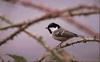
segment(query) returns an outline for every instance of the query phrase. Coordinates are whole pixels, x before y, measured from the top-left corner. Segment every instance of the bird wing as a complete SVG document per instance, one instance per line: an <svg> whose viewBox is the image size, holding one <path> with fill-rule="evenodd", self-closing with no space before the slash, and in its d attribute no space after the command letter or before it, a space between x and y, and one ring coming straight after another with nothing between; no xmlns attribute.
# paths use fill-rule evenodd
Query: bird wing
<svg viewBox="0 0 100 62"><path fill-rule="evenodd" d="M76 34L66 30L62 28L59 29L55 31L55 36L60 37L67 37L68 38L73 37L77 37L79 35Z"/></svg>

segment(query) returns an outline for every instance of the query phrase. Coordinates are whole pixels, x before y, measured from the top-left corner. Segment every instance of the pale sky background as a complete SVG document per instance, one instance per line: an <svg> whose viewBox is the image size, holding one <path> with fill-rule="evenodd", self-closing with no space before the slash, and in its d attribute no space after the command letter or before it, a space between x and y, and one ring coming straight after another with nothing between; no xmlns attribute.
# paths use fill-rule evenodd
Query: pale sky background
<svg viewBox="0 0 100 62"><path fill-rule="evenodd" d="M41 57L43 54L44 52L45 54L45 49L33 39L23 32L21 33L14 38L13 40L9 40L9 42L8 42L2 46L0 48L0 54L5 54L7 53L14 54L18 55L23 56L28 59L29 62L33 61L37 58ZM44 12L34 8L34 9L26 7L23 6L19 4L15 4L15 5L7 3L0 1L0 15L6 15L8 19L9 18L13 23L18 23L29 20L36 18L37 18L42 15L44 14ZM34 33L34 32L44 37L44 40L47 41L48 45L53 47L57 45L59 42L55 41L57 40L52 39L51 35L49 33L45 28L49 23L54 22L58 23L59 24L66 29L71 31L80 35L82 35L86 36L90 34L87 34L83 31L80 30L73 25L65 22L61 19L59 18L55 18L57 19L52 19L42 22L39 23L34 25L35 26L28 27L30 28L26 29L32 33ZM78 60L86 62L86 61L89 62L97 62L95 61L99 62L100 53L99 48L100 50L99 46L100 44L96 43L92 43L93 42L89 43L84 43L78 44L65 48L67 52L68 51L71 54L75 56ZM100 6L100 0L33 0L33 3L37 4L41 3L51 8L58 9L63 9L72 7L80 5L96 5ZM94 31L99 32L99 21L100 23L99 17L100 15L96 14L98 15L82 16L73 17L76 19L76 20L82 23L90 26ZM18 29L10 29L6 31L0 31L0 40L4 39L5 38L10 34L17 30ZM8 25L4 22L1 22L0 20L0 27L1 27Z"/></svg>

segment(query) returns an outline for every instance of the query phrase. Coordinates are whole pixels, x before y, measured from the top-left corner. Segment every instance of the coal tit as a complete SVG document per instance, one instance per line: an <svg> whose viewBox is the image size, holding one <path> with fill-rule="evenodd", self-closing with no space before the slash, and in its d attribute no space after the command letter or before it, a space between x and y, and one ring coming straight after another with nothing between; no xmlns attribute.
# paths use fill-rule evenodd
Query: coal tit
<svg viewBox="0 0 100 62"><path fill-rule="evenodd" d="M59 25L55 23L51 23L48 25L49 26L45 28L48 29L49 33L53 35L51 36L56 40L60 41L62 43L67 40L73 37L78 37L78 35L67 30L66 30Z"/></svg>

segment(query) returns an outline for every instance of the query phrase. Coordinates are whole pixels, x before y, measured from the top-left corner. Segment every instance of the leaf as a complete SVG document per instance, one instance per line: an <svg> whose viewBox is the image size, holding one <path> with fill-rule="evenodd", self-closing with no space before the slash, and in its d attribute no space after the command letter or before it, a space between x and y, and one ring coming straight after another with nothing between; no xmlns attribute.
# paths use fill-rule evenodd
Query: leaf
<svg viewBox="0 0 100 62"><path fill-rule="evenodd" d="M27 61L24 57L15 55L7 54L15 60L15 62L27 62Z"/></svg>

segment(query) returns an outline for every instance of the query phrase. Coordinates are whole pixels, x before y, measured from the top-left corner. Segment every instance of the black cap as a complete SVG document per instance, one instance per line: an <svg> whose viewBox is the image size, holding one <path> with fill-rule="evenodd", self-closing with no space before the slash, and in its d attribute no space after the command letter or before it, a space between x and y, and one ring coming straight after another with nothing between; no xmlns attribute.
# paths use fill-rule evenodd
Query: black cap
<svg viewBox="0 0 100 62"><path fill-rule="evenodd" d="M45 28L48 29L51 27L56 27L60 28L61 27L57 24L55 23L51 23L48 25L49 26Z"/></svg>

